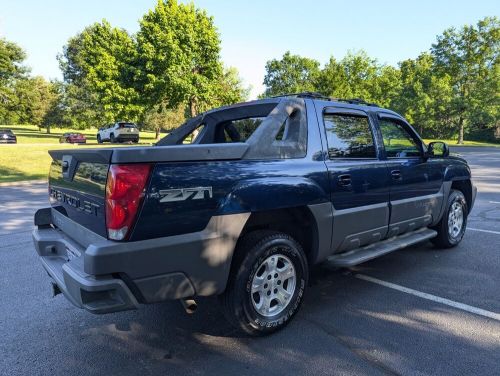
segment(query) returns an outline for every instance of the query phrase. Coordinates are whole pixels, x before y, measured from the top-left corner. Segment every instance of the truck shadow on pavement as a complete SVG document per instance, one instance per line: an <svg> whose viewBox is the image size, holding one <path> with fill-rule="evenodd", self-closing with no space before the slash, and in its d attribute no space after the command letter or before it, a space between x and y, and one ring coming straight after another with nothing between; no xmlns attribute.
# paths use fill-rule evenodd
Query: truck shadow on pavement
<svg viewBox="0 0 500 376"><path fill-rule="evenodd" d="M127 359L137 359L151 369L169 370L169 374L188 374L188 367L193 373L222 374L249 373L253 375L275 373L339 373L388 374L410 373L417 369L423 373L448 374L477 371L475 358L484 368L498 366L494 361L498 343L488 333L489 329L473 322L463 326L464 314L448 307L431 303L356 279L344 270L334 271L321 264L312 271L310 287L300 313L285 330L264 338L249 338L240 334L224 320L215 298L200 299L198 311L189 317L178 302L173 302L143 307L138 311L106 316L102 325L88 327L82 334L85 342L93 343L106 352L114 352ZM398 268L389 273L394 276L410 273L414 265L410 262L400 264L393 254L365 264L364 269L379 268L376 263L384 264L398 263ZM430 244L407 250L405 257L432 257L429 253Z"/></svg>
<svg viewBox="0 0 500 376"><path fill-rule="evenodd" d="M215 298L200 299L197 312L189 317L178 302L142 306L139 310L97 316L74 307L63 297L50 298L46 277L31 246L23 243L14 248L10 246L1 250L0 285L2 339L0 343L0 374L75 375L131 374L152 375L189 375L212 374L216 375L365 374L489 374L498 367L498 323L357 279L343 270L332 271L322 265L312 270L310 287L300 311L287 328L269 337L249 338L238 334L223 318ZM458 285L450 277L451 263L464 265L464 257L476 240L472 237L455 250L439 252L427 244L394 253L362 265L357 271L395 282L404 277L406 285L411 275L423 281L444 270L450 279L447 285ZM481 260L485 257L477 246L475 252ZM430 264L445 268L434 273ZM467 274L467 281L476 282ZM423 286L422 291L434 292ZM436 255L446 259L436 261Z"/></svg>

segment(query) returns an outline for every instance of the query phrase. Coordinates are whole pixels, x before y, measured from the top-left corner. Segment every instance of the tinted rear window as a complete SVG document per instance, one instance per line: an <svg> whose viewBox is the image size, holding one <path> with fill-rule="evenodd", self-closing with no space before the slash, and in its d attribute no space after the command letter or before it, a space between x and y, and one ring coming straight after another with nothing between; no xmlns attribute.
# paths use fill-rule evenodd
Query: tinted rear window
<svg viewBox="0 0 500 376"><path fill-rule="evenodd" d="M346 115L342 114L326 114L324 117L324 122L327 135L328 151L330 159L337 158L376 158L376 153L372 135L367 117L363 116Z"/></svg>
<svg viewBox="0 0 500 376"><path fill-rule="evenodd" d="M118 124L120 128L137 128L136 124L132 123L120 123Z"/></svg>

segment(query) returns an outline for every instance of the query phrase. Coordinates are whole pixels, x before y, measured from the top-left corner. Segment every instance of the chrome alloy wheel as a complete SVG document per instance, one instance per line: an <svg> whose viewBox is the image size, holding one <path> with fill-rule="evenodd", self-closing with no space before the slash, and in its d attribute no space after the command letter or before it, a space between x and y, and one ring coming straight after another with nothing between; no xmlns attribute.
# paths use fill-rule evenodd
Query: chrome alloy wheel
<svg viewBox="0 0 500 376"><path fill-rule="evenodd" d="M295 291L297 281L296 272L293 264L289 258L281 254L274 254L263 261L259 266L252 280L251 293L251 299L253 306L258 313L263 316L268 317L276 315L280 313L287 307L291 300Z"/></svg>
<svg viewBox="0 0 500 376"><path fill-rule="evenodd" d="M463 227L464 219L463 207L460 202L454 202L451 206L448 215L448 230L449 234L452 238L456 238L460 233Z"/></svg>

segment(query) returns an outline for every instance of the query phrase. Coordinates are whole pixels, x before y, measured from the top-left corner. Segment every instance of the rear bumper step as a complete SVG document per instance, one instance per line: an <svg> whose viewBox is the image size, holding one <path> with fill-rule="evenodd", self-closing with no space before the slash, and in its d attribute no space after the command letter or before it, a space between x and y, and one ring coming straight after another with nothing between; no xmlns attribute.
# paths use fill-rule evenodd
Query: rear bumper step
<svg viewBox="0 0 500 376"><path fill-rule="evenodd" d="M190 298L197 295L203 296L216 295L224 291L230 270L233 249L250 214L244 213L212 217L205 229L199 232L132 242L116 242L103 238L68 218L55 209L45 208L36 212L33 239L35 248L44 267L60 291L75 305L95 313L105 313L137 308L139 303L153 303L168 300Z"/></svg>
<svg viewBox="0 0 500 376"><path fill-rule="evenodd" d="M370 260L383 255L406 247L432 238L436 236L437 232L431 229L423 228L418 230L391 238L363 247L343 253L330 256L327 261L332 265L338 267L350 267Z"/></svg>
<svg viewBox="0 0 500 376"><path fill-rule="evenodd" d="M114 278L110 275L96 276L89 275L83 271L83 258L80 254L82 251L75 242L60 232L52 228L34 229L33 239L42 264L53 281L53 290L54 296L61 292L73 304L79 308L83 308L93 313L108 313L138 308L138 303L135 297L128 287L122 280Z"/></svg>

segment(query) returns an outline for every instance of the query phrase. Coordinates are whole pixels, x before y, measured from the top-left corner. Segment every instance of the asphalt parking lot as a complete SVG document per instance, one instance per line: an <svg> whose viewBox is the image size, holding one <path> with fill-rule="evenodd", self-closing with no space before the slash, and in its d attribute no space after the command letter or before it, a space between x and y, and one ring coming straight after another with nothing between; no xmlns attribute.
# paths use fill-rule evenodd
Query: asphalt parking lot
<svg viewBox="0 0 500 376"><path fill-rule="evenodd" d="M326 265L319 266L313 272L305 301L295 320L284 330L270 337L253 339L240 336L223 320L214 299L201 300L196 314L188 316L177 301L144 307L140 310L97 316L75 308L62 295L52 299L47 277L37 259L31 240L32 215L36 209L47 205L47 191L44 183L0 186L0 375L158 375L276 375L305 374L310 375L357 374L451 375L472 374L485 375L500 374L500 148L456 148L470 163L479 192L463 243L453 250L440 250L427 243L387 255L349 270L332 270Z"/></svg>

